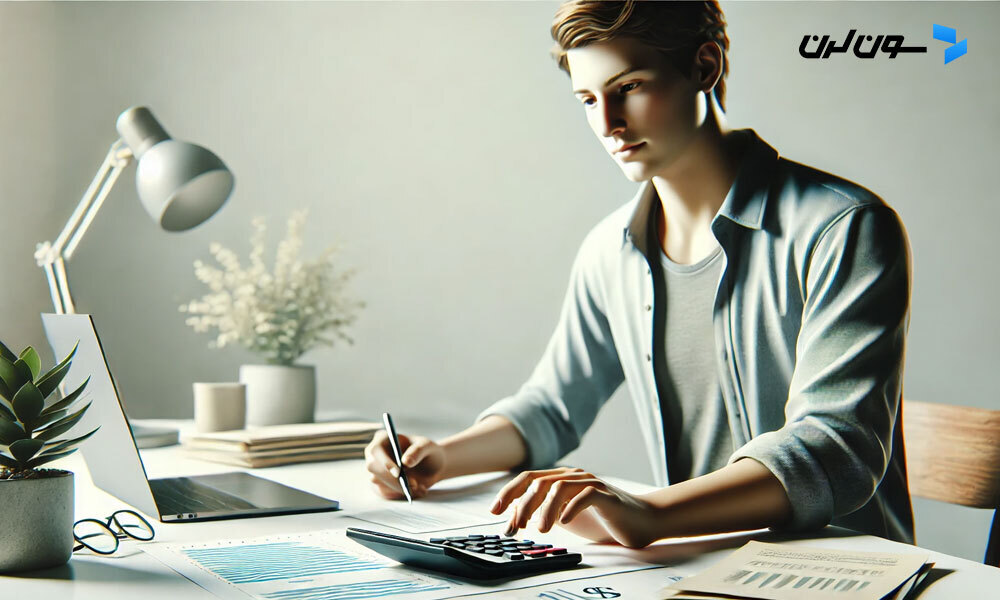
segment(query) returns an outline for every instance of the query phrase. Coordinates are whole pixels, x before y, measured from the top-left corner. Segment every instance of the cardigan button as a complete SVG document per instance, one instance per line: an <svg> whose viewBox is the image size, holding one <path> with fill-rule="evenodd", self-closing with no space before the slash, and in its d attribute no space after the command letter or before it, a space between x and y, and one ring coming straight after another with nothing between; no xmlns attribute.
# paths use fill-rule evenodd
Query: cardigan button
<svg viewBox="0 0 1000 600"><path fill-rule="evenodd" d="M645 356L645 357L648 363L649 362L651 361L651 355L647 353Z"/></svg>

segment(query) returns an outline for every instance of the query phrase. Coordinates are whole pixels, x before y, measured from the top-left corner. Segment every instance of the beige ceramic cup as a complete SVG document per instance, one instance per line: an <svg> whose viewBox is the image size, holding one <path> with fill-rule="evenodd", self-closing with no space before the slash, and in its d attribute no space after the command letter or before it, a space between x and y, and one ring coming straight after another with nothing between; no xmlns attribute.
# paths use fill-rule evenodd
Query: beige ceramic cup
<svg viewBox="0 0 1000 600"><path fill-rule="evenodd" d="M246 402L246 384L235 382L211 383L193 383L195 430L200 433L243 429L245 424Z"/></svg>

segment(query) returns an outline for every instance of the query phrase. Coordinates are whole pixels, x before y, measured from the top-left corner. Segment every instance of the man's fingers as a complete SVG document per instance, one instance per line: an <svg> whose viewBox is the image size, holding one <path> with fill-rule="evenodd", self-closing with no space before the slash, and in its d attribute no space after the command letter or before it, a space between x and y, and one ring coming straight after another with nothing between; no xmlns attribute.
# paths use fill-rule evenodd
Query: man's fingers
<svg viewBox="0 0 1000 600"><path fill-rule="evenodd" d="M410 468L419 464L424 458L431 447L431 440L424 438L416 438L403 453L401 461L405 468Z"/></svg>
<svg viewBox="0 0 1000 600"><path fill-rule="evenodd" d="M428 487L419 481L411 478L410 481L411 495L412 493L413 498L420 498L426 496L428 492Z"/></svg>
<svg viewBox="0 0 1000 600"><path fill-rule="evenodd" d="M381 465L394 464L394 459L391 453L388 438L384 431L381 431L376 433L372 440L365 449L365 458L369 466L376 465Z"/></svg>
<svg viewBox="0 0 1000 600"><path fill-rule="evenodd" d="M536 511L552 494L553 486L562 486L568 481L583 478L593 478L589 473L579 472L564 472L566 471L535 478L523 495L517 511L518 518L514 524L519 528L525 528Z"/></svg>
<svg viewBox="0 0 1000 600"><path fill-rule="evenodd" d="M405 497L402 492L402 487L398 480L399 470L392 452L387 433L379 430L365 449L365 467L370 472L372 483L380 495L389 499L401 499ZM426 456L428 449L434 444L425 438L410 438L404 435L398 435L400 446L404 451L404 456L411 456L412 465L417 465ZM412 473L408 473L408 480L412 497L417 498L425 496L428 490L427 484L421 479Z"/></svg>
<svg viewBox="0 0 1000 600"><path fill-rule="evenodd" d="M398 500L406 498L400 485L398 479L372 473L370 477L371 482L380 495L388 499ZM414 499L426 496L428 492L428 487L414 477L408 477L411 494Z"/></svg>
<svg viewBox="0 0 1000 600"><path fill-rule="evenodd" d="M401 488L397 479L389 474L384 468L371 471L371 479L374 484L376 482L389 489L393 489L400 493L401 493Z"/></svg>
<svg viewBox="0 0 1000 600"><path fill-rule="evenodd" d="M517 507L515 506L513 513L505 529L504 535L507 537L513 537L517 533L518 529L516 525L517 517Z"/></svg>
<svg viewBox="0 0 1000 600"><path fill-rule="evenodd" d="M602 491L606 488L605 483L586 472L575 479L565 479L553 484L546 503L540 508L538 517L539 529L543 533L549 531L561 518L563 512L571 501L582 493L590 489Z"/></svg>
<svg viewBox="0 0 1000 600"><path fill-rule="evenodd" d="M538 530L543 533L549 531L553 525L566 504L588 484L581 481L561 480L553 484L544 504L538 510Z"/></svg>
<svg viewBox="0 0 1000 600"><path fill-rule="evenodd" d="M513 500L523 495L530 485L537 479L544 477L555 475L565 475L583 473L582 469L559 468L546 470L530 471L523 472L505 485L498 493L494 502L490 509L493 514L501 514L507 509Z"/></svg>
<svg viewBox="0 0 1000 600"><path fill-rule="evenodd" d="M574 519L580 512L591 506L595 506L602 500L605 495L602 491L594 487L588 487L570 500L564 508L558 522L563 524L568 523Z"/></svg>
<svg viewBox="0 0 1000 600"><path fill-rule="evenodd" d="M536 478L528 487L523 495L522 500L517 506L515 513L516 518L512 520L512 526L518 529L525 528L528 522L535 511L544 501L548 493L550 487L555 481L554 477L559 477L559 475Z"/></svg>
<svg viewBox="0 0 1000 600"><path fill-rule="evenodd" d="M378 494L387 499L394 500L399 500L404 498L403 494L397 489L390 488L379 480L378 480L373 477L372 482Z"/></svg>

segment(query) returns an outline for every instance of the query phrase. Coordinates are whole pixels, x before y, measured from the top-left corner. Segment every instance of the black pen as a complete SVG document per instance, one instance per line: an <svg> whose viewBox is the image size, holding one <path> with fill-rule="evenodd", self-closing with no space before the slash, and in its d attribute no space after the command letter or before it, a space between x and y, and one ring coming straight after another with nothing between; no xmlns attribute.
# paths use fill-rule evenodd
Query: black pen
<svg viewBox="0 0 1000 600"><path fill-rule="evenodd" d="M401 458L402 454L400 450L399 442L397 436L391 417L386 411L383 415L383 420L398 471L397 479L401 485L404 494L409 503L412 503L412 496L411 492Z"/></svg>

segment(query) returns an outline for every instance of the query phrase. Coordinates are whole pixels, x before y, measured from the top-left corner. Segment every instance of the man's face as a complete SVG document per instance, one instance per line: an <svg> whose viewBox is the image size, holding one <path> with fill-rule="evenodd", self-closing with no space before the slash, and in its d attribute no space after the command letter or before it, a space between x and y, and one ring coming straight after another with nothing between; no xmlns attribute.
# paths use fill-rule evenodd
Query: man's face
<svg viewBox="0 0 1000 600"><path fill-rule="evenodd" d="M631 38L623 38L607 42L595 43L568 51L567 56L574 93L583 105L590 126L603 146L630 180L639 182L658 176L669 176L671 167L693 138L704 119L707 109L704 95L659 52Z"/></svg>

